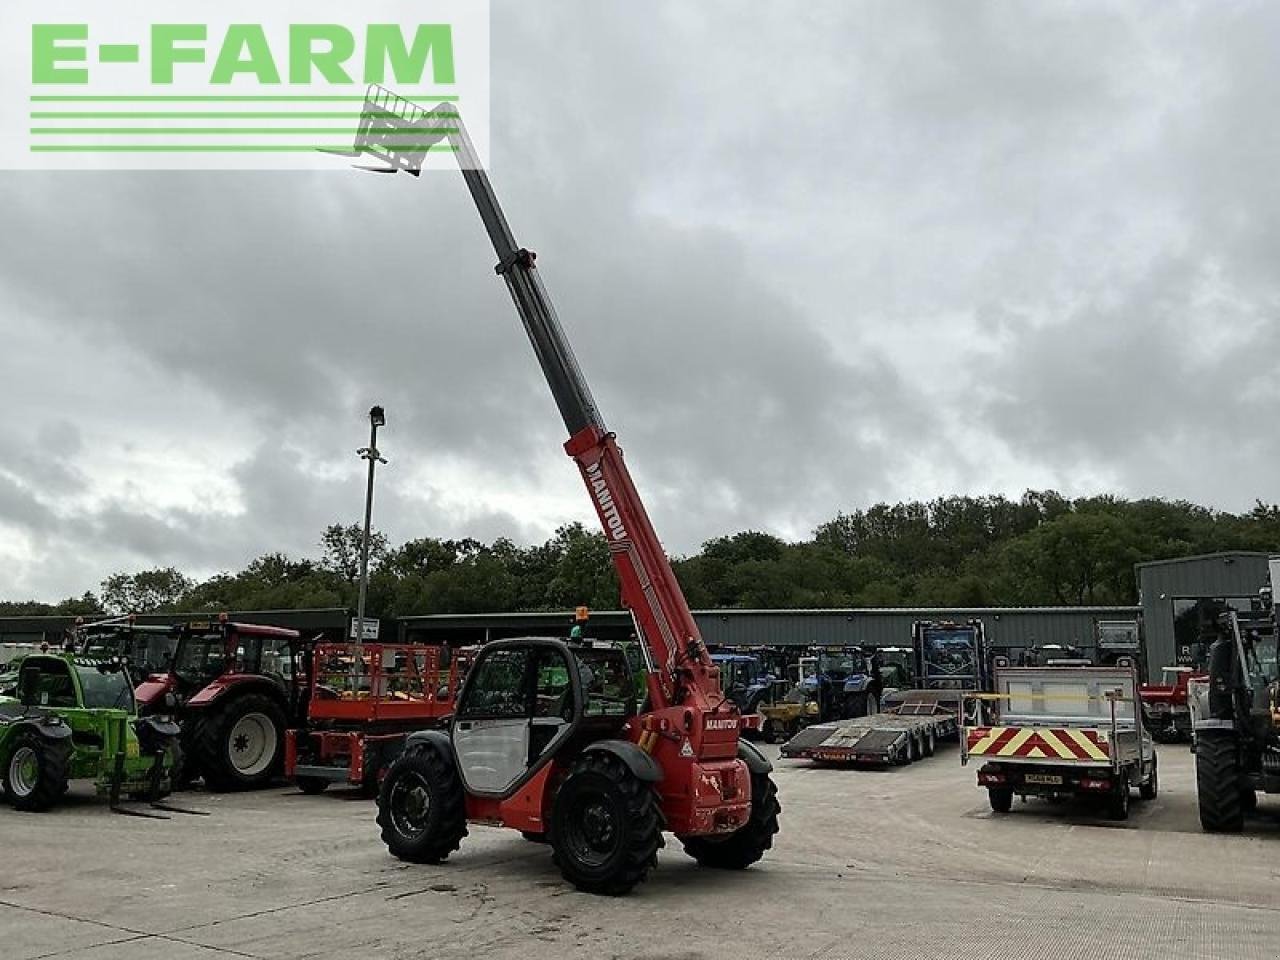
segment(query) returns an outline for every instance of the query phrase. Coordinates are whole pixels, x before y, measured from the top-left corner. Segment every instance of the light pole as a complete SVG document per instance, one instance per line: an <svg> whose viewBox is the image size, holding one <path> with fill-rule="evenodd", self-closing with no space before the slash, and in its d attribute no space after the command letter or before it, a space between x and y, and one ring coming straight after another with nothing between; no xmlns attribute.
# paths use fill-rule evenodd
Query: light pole
<svg viewBox="0 0 1280 960"><path fill-rule="evenodd" d="M371 529L371 520L376 464L388 462L380 454L377 447L377 430L386 424L384 408L374 405L369 412L371 430L369 446L360 449L356 452L363 459L368 461L368 472L360 566L360 579L356 620L355 655L353 670L358 671L362 662L365 615L368 581L368 565Z"/></svg>

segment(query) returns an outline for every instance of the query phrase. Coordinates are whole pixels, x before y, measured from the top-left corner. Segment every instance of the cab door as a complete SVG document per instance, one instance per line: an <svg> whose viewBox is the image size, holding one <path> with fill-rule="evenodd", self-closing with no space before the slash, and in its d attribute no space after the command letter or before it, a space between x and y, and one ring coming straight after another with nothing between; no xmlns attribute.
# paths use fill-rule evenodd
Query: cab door
<svg viewBox="0 0 1280 960"><path fill-rule="evenodd" d="M463 780L469 792L491 796L507 796L554 754L575 723L578 710L571 674L573 665L560 644L543 644L498 648L482 653L468 680L453 727L452 740Z"/></svg>

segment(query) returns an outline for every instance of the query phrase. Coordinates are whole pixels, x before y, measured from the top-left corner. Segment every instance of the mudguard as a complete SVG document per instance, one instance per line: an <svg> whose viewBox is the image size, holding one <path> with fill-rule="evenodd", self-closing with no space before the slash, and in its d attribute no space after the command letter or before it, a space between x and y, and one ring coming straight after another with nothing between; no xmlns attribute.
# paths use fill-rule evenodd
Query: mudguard
<svg viewBox="0 0 1280 960"><path fill-rule="evenodd" d="M168 744L180 736L180 728L178 724L167 718L155 717L144 717L137 720L135 726L141 752L148 754L157 753L167 748Z"/></svg>
<svg viewBox="0 0 1280 960"><path fill-rule="evenodd" d="M619 758L637 778L643 782L655 783L663 780L663 771L651 755L642 750L635 744L629 741L610 739L593 742L584 749L583 754L596 752L607 753Z"/></svg>
<svg viewBox="0 0 1280 960"><path fill-rule="evenodd" d="M31 733L52 744L64 743L68 749L72 749L72 728L56 716L46 715L28 716L14 719L11 726L6 724L0 725L0 730L7 728L15 735L22 733Z"/></svg>
<svg viewBox="0 0 1280 960"><path fill-rule="evenodd" d="M447 734L440 730L424 730L410 733L404 743L404 753L415 747L424 746L441 752L442 756L452 762L454 758L454 749L451 740Z"/></svg>
<svg viewBox="0 0 1280 960"><path fill-rule="evenodd" d="M753 743L740 738L738 746L738 757L746 763L751 774L767 774L773 771L772 764L768 760Z"/></svg>

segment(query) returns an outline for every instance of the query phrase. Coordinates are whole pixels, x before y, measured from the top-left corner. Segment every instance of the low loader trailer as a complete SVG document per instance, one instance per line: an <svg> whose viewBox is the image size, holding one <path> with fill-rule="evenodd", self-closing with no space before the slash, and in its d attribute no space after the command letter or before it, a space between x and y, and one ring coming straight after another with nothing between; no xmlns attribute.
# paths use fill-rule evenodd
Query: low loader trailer
<svg viewBox="0 0 1280 960"><path fill-rule="evenodd" d="M1127 820L1132 789L1136 787L1144 800L1156 799L1158 788L1157 759L1151 734L1145 727L1137 695L1138 680L1132 661L1123 658L1116 666L1010 667L998 657L994 673L995 694L974 694L996 705L994 723L965 726L961 740L961 762L982 761L977 774L978 785L987 789L991 808L996 813L1009 813L1014 796L1054 799L1090 796L1104 800L1109 818Z"/></svg>
<svg viewBox="0 0 1280 960"><path fill-rule="evenodd" d="M877 714L840 721L815 724L802 729L782 747L782 757L813 760L826 763L873 766L903 765L933 755L938 740L956 737L958 730L957 714L933 704L903 704L899 712Z"/></svg>

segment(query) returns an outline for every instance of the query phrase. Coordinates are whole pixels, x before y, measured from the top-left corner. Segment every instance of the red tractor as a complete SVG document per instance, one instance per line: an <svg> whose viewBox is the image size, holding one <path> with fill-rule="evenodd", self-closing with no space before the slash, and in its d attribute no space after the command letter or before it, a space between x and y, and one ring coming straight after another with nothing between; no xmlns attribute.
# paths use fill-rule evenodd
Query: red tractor
<svg viewBox="0 0 1280 960"><path fill-rule="evenodd" d="M424 110L379 87L370 88L353 154L377 158L383 171L419 173L429 149L440 141L456 158L498 258L496 269L508 288L570 436L564 449L576 463L603 528L643 657L643 684L636 684L623 647L543 638L502 640L484 646L469 669L450 728L413 734L382 782L378 803L381 834L391 853L407 862L438 863L457 850L471 823L497 824L548 842L564 879L586 892L617 895L646 879L669 830L704 867L740 869L758 861L772 845L780 810L768 760L740 735L740 710L722 691L719 677L611 432L607 429L542 285L533 253L517 245L454 104Z"/></svg>
<svg viewBox="0 0 1280 960"><path fill-rule="evenodd" d="M367 643L321 644L314 649L311 688L305 727L289 729L286 734L284 772L306 794L320 794L332 783L349 783L373 794L389 764L401 753L407 736L414 731L440 727L455 710L459 662L447 646Z"/></svg>
<svg viewBox="0 0 1280 960"><path fill-rule="evenodd" d="M1191 737L1192 721L1188 695L1188 685L1191 680L1206 680L1208 675L1189 666L1171 666L1163 668L1163 684L1142 684L1139 689L1139 696L1142 707L1144 722L1157 742L1170 743L1189 741Z"/></svg>
<svg viewBox="0 0 1280 960"><path fill-rule="evenodd" d="M286 729L305 716L307 651L300 632L279 627L231 622L223 618L216 622L192 622L179 627L177 645L167 672L153 674L140 684L135 693L144 714L164 704L166 693L174 696L181 725L184 756L181 780L188 782L201 775L209 789L221 792L266 787L282 770Z"/></svg>

